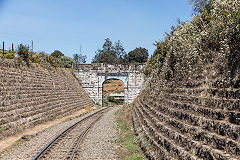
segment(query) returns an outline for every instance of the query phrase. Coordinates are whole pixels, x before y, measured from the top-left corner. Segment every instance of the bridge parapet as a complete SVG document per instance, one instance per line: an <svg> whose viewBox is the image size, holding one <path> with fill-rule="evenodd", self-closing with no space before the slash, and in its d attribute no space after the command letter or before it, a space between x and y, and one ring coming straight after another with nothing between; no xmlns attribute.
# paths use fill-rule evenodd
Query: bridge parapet
<svg viewBox="0 0 240 160"><path fill-rule="evenodd" d="M95 63L91 64L78 64L74 65L74 67L76 70L83 71L93 71L104 72L108 71L116 73L116 72L120 73L125 72L142 72L142 70L145 65L146 64L130 64L126 65L120 64L108 64L98 63Z"/></svg>

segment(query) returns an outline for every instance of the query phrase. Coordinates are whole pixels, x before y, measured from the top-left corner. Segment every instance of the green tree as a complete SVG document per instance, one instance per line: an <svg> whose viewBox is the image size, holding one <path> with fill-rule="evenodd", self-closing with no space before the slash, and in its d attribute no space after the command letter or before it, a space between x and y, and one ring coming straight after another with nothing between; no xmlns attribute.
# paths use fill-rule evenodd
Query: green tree
<svg viewBox="0 0 240 160"><path fill-rule="evenodd" d="M96 52L96 54L92 61L92 63L98 63L115 64L120 64L124 63L124 57L126 54L125 50L124 52L124 47L123 47L121 42L119 41L116 42L114 46L113 45L113 44L109 38L107 38L106 40L105 38L105 43L103 45L102 49L98 49Z"/></svg>
<svg viewBox="0 0 240 160"><path fill-rule="evenodd" d="M114 50L114 48L110 39L108 37L106 40L105 38L105 43L104 43L102 48L104 49L102 50L110 51Z"/></svg>
<svg viewBox="0 0 240 160"><path fill-rule="evenodd" d="M73 58L75 62L76 63L86 63L86 60L87 56L80 53L79 54L75 54L74 53Z"/></svg>
<svg viewBox="0 0 240 160"><path fill-rule="evenodd" d="M125 55L126 55L126 53L123 46L122 45L122 44L119 39L115 44L115 47L114 47L116 54L117 58L121 59L122 60L123 60Z"/></svg>
<svg viewBox="0 0 240 160"><path fill-rule="evenodd" d="M135 49L134 50L129 52L128 55L128 62L131 63L143 63L147 62L148 56L148 50L144 48L140 47Z"/></svg>
<svg viewBox="0 0 240 160"><path fill-rule="evenodd" d="M92 62L95 63L100 63L113 64L117 64L119 63L119 59L116 57L116 53L113 51L102 50L98 50L96 53L95 57L94 57Z"/></svg>
<svg viewBox="0 0 240 160"><path fill-rule="evenodd" d="M50 55L57 58L61 58L59 57L63 56L65 55L61 52L62 51L56 50Z"/></svg>

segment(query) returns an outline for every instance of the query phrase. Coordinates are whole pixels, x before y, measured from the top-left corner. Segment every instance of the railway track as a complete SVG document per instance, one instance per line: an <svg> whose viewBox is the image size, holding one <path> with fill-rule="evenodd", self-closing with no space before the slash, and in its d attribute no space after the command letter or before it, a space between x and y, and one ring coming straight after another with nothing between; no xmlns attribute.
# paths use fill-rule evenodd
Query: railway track
<svg viewBox="0 0 240 160"><path fill-rule="evenodd" d="M33 158L33 160L48 159L68 159L70 160L79 158L78 151L79 144L80 144L84 137L90 129L103 115L108 109L106 108L101 110L100 110L84 118L71 126L62 132L58 135L48 144Z"/></svg>

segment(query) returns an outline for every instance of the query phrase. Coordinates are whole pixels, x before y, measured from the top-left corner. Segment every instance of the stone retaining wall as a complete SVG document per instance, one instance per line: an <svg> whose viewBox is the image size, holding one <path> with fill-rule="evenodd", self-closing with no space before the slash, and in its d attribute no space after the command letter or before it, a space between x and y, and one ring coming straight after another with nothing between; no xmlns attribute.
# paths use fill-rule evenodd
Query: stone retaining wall
<svg viewBox="0 0 240 160"><path fill-rule="evenodd" d="M0 140L10 135L14 135L17 133L22 131L27 128L33 127L38 124L66 116L87 106L94 106L94 104L75 77L70 69L58 68L57 69L47 66L41 66L38 64L33 64L29 67L23 65L19 65L16 61L0 59L0 130Z"/></svg>
<svg viewBox="0 0 240 160"><path fill-rule="evenodd" d="M144 90L132 105L132 115L135 132L139 139L141 147L148 157L150 159L183 159L190 160L197 159L214 160L216 159L221 160L240 159L240 88L238 83L233 86L220 85L221 78L210 79L203 75L202 78L193 80L186 82L174 82L176 83L175 87L165 87L152 84L156 86Z"/></svg>

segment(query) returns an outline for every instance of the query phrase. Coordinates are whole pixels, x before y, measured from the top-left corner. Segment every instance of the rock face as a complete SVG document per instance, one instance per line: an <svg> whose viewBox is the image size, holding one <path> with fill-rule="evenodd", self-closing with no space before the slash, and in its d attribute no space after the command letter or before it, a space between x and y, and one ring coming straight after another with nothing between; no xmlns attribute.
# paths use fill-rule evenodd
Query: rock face
<svg viewBox="0 0 240 160"><path fill-rule="evenodd" d="M23 130L44 122L68 115L87 106L93 106L94 104L82 87L78 80L70 69L56 68L45 66L41 66L38 64L33 64L29 67L24 65L20 65L16 62L11 60L6 60L0 59L0 130L0 139L7 136L15 134Z"/></svg>
<svg viewBox="0 0 240 160"><path fill-rule="evenodd" d="M102 104L103 90L103 85L104 81L111 79L116 79L120 80L124 82L124 92L125 96L124 98L126 103L128 104L132 102L134 98L138 95L142 87L142 85L144 81L144 75L142 72L142 70L144 66L143 64L120 65L114 64L116 65L104 64L80 64L74 67L76 68L75 72L76 76L80 79L81 79L83 88L87 91L89 95L94 101L99 103Z"/></svg>
<svg viewBox="0 0 240 160"><path fill-rule="evenodd" d="M240 88L232 83L224 82L221 76L215 75L211 77L211 71L204 73L194 73L190 80L172 82L171 84L165 86L157 83L157 80L153 81L151 85L144 89L138 98L134 101L133 106L132 115L136 134L138 135L142 149L144 150L149 159L204 159L208 160L219 159L219 160L240 159ZM240 81L235 79L235 84ZM240 77L239 73L235 77ZM171 82L165 81L166 84Z"/></svg>

